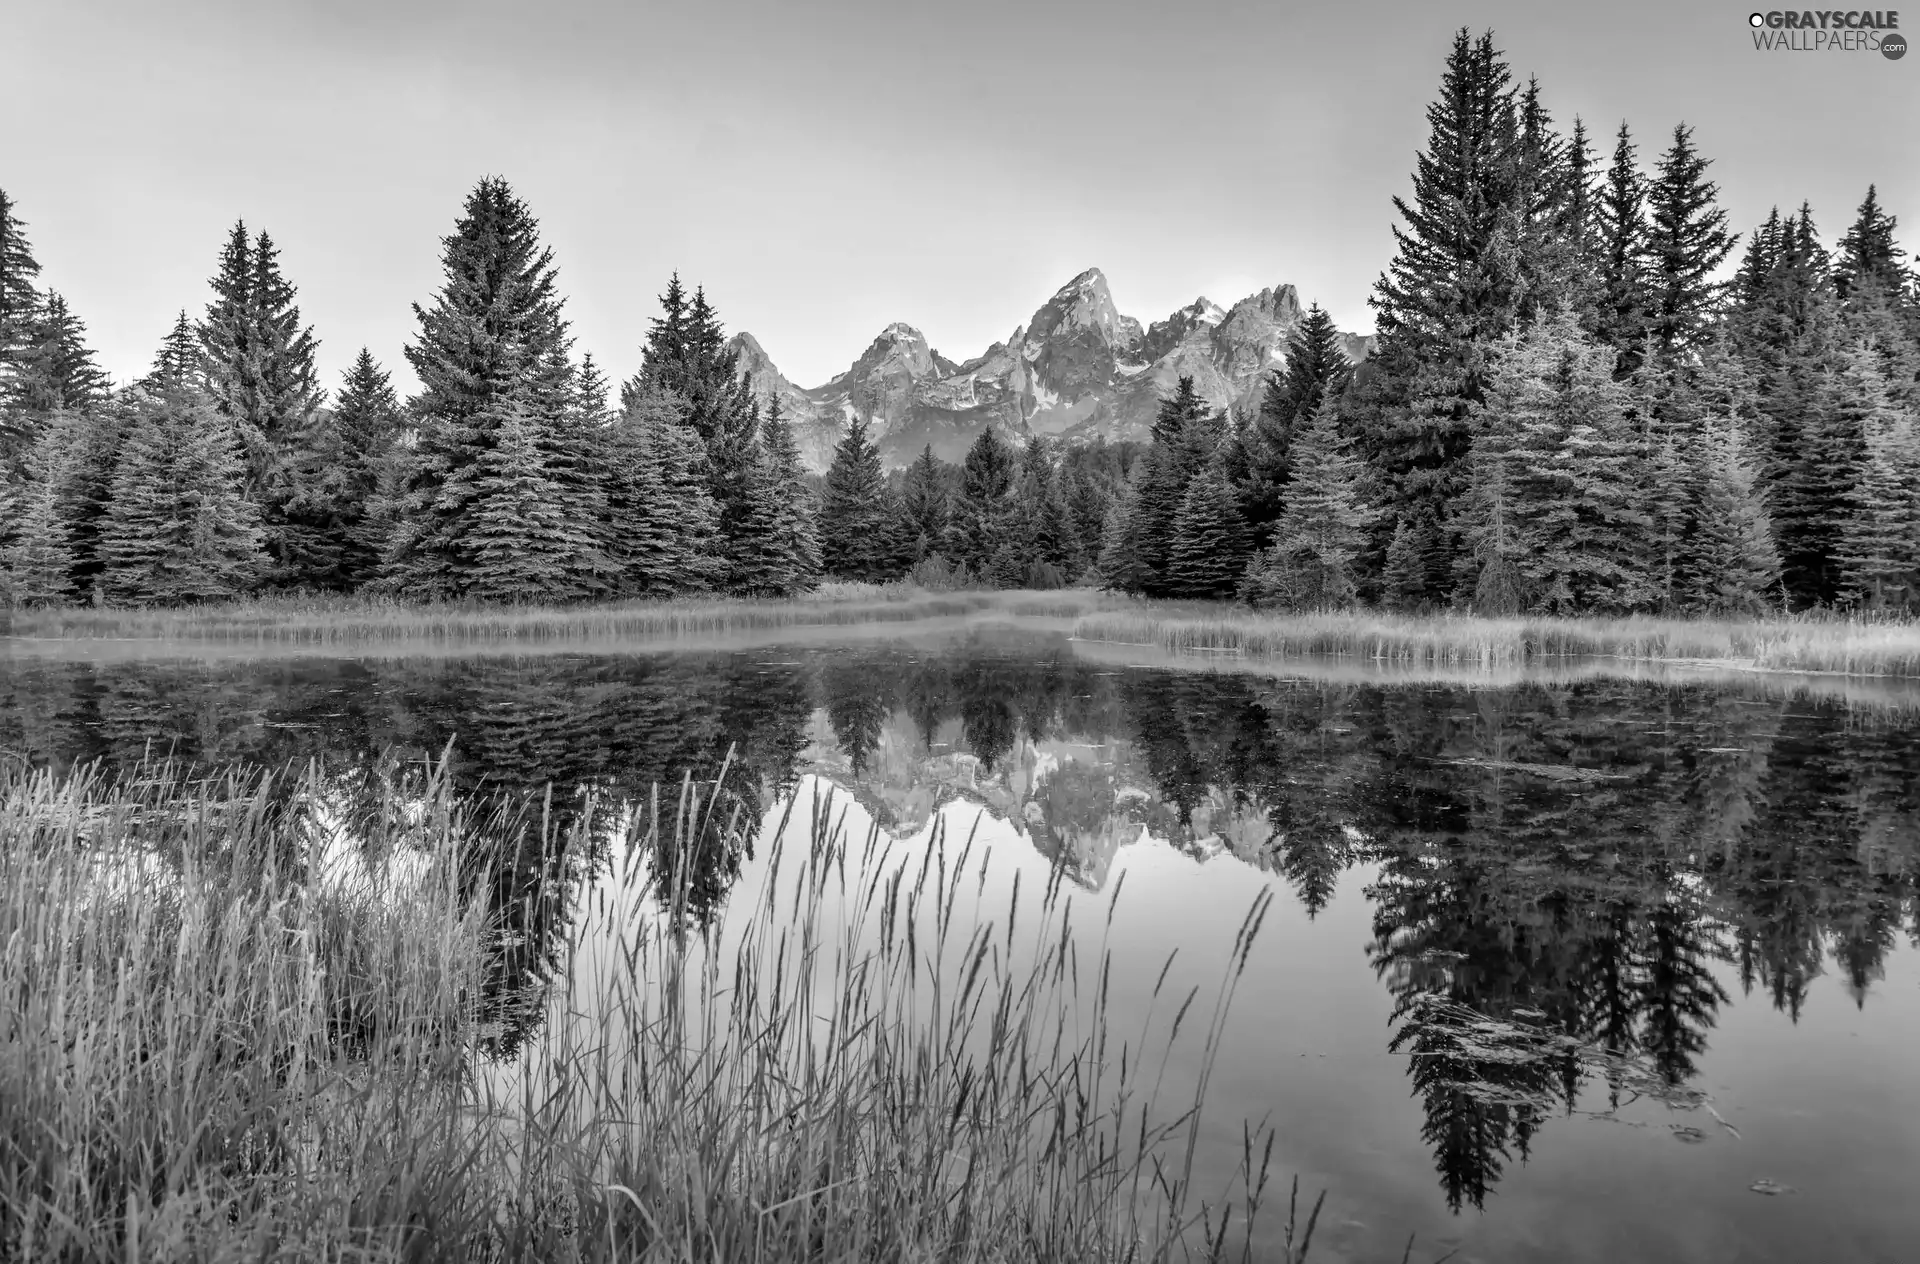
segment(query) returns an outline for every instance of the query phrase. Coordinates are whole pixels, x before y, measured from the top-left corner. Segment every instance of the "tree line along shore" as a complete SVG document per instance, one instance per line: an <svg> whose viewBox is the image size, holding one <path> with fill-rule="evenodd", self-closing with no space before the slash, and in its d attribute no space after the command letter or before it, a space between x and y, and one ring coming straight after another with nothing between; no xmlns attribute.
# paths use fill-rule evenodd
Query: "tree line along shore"
<svg viewBox="0 0 1920 1264"><path fill-rule="evenodd" d="M1823 611L1906 617L1920 604L1920 286L1872 185L1845 231L1829 243L1805 203L1736 235L1691 127L1677 123L1650 164L1623 122L1604 160L1583 119L1557 124L1539 81L1518 82L1491 36L1459 33L1450 49L1408 193L1394 200L1393 256L1373 290L1378 345L1356 366L1318 304L1296 324L1253 409L1215 409L1186 377L1169 384L1149 438L1069 443L987 427L958 465L925 452L904 470L883 470L867 420L851 417L824 475L807 470L776 400L758 397L703 290L670 278L634 372L618 384L573 345L557 268L530 209L500 177L478 182L442 246L442 278L404 352L420 389L403 401L370 351L362 349L329 400L315 370L317 343L269 233L237 223L219 250L203 313L180 313L145 377L115 386L94 361L81 320L42 278L15 202L0 192L0 581L13 608L181 606L275 593L517 605L804 595L831 581L908 581L923 589L1086 587L1146 597L1239 602L1265 611L1720 618Z"/></svg>

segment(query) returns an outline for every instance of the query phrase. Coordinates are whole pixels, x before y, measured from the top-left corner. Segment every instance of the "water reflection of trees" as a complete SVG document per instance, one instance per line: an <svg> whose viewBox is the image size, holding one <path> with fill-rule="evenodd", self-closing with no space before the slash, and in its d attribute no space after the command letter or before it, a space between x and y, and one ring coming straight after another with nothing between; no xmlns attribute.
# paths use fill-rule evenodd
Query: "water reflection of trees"
<svg viewBox="0 0 1920 1264"><path fill-rule="evenodd" d="M453 745L451 774L459 791L508 805L474 849L475 892L508 923L491 988L503 1010L552 969L565 918L565 878L596 862L622 819L650 811L655 782L669 804L683 776L712 776L731 749L738 766L706 834L660 856L656 879L686 893L689 920L701 925L727 896L760 818L797 779L813 731L831 733L842 775L890 821L908 783L920 793L937 763L948 779L921 797L967 793L1004 815L1075 881L1100 886L1118 850L1145 832L1199 858L1223 847L1285 879L1310 915L1328 907L1350 867L1368 866L1373 968L1394 997L1392 1047L1406 1054L1442 1185L1453 1206L1479 1205L1553 1112L1613 1109L1636 1094L1687 1084L1697 1073L1726 995L1714 967L1798 1020L1813 980L1830 968L1861 1005L1904 932L1920 940L1920 720L1707 689L1596 682L1520 689L1375 688L1219 674L1113 670L1076 659L1064 641L1043 637L1009 650L1004 640L964 642L937 652L902 646L770 655L266 663L241 667L40 665L0 681L0 744L45 762L132 761L150 748L213 766L325 759L344 801L378 811L403 770Z"/></svg>

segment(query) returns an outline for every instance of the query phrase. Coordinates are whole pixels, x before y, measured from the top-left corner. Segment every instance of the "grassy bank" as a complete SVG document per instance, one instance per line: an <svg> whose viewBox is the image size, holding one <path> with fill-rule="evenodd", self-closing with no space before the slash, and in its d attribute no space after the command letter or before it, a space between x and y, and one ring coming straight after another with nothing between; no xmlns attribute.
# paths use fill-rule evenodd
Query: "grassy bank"
<svg viewBox="0 0 1920 1264"><path fill-rule="evenodd" d="M457 800L435 780L341 832L325 777L204 782L160 764L115 780L0 771L0 1138L0 1258L67 1260L1161 1260L1300 1250L1291 1226L1255 1232L1271 1141L1248 1133L1238 1177L1205 1204L1193 1186L1199 1094L1266 897L1250 909L1216 998L1167 989L1153 1034L1108 1032L1108 991L1146 985L1076 958L1059 885L980 920L966 909L983 858L944 840L903 867L878 863L879 835L849 841L818 803L759 901L735 913L724 939L684 931L684 892L653 885L680 839L711 836L712 795L686 784L676 806L618 821L598 867L578 864L590 828L578 825L565 852L534 834L541 855L573 855L580 890L546 1017L507 1062L485 1056L494 1027L482 986L500 928L470 895L494 887L474 858L475 839L507 837L516 823ZM1160 1108L1156 1076L1176 1052L1203 1068L1194 1097Z"/></svg>
<svg viewBox="0 0 1920 1264"><path fill-rule="evenodd" d="M680 599L556 607L418 603L362 597L267 597L195 607L161 609L69 608L15 611L11 617L11 636L24 639L69 640L123 639L249 645L341 646L694 640L768 630L905 622L976 615L1070 618L1117 604L1117 599L1080 589L1033 592L966 591L932 592L910 586L837 583L796 599Z"/></svg>
<svg viewBox="0 0 1920 1264"><path fill-rule="evenodd" d="M1881 677L1920 677L1920 623L1876 622L1812 616L1756 621L1677 620L1636 617L1621 619L1489 619L1447 616L1424 618L1371 614L1266 615L1224 607L1217 612L1172 607L1089 612L1075 621L1074 636L1089 641L1150 646L1175 654L1231 654L1265 658L1337 657L1398 668L1497 671L1581 657L1603 657L1651 662L1696 663L1739 669Z"/></svg>

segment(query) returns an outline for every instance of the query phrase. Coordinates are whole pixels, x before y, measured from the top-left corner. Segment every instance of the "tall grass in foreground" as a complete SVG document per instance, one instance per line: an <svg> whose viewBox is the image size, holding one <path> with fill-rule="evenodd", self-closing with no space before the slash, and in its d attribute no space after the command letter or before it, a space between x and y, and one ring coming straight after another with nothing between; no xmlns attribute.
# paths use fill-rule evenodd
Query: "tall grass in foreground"
<svg viewBox="0 0 1920 1264"><path fill-rule="evenodd" d="M267 645L354 645L694 639L772 629L855 625L1000 613L1019 616L1072 618L1116 601L1091 590L1015 591L926 591L911 585L835 583L794 599L686 598L562 606L414 602L361 596L262 597L203 606L159 609L74 607L14 611L11 616L12 636L39 639L145 639Z"/></svg>
<svg viewBox="0 0 1920 1264"><path fill-rule="evenodd" d="M688 781L671 807L625 816L609 856L580 875L563 977L547 999L549 1018L510 1064L489 1064L481 981L498 926L470 901L474 840L513 822L458 800L439 777L360 838L343 841L323 774L197 782L178 766L153 765L121 778L0 771L0 1258L70 1260L1143 1260L1302 1257L1312 1231L1257 1227L1272 1136L1242 1129L1239 1168L1215 1203L1194 1189L1201 1099L1235 985L1269 903L1264 893L1247 913L1214 1000L1156 982L1158 1016L1135 1038L1107 1030L1113 979L1105 960L1082 959L1070 922L1077 908L1057 880L993 919L968 906L986 860L942 839L910 863L889 863L877 833L852 843L823 804L768 863L767 892L718 934L688 930L684 891L655 886L662 852L710 835L717 795ZM1193 1097L1160 1110L1158 1080L1175 1054L1199 1069ZM585 848L586 826L539 846Z"/></svg>
<svg viewBox="0 0 1920 1264"><path fill-rule="evenodd" d="M1077 619L1073 635L1089 640L1152 645L1173 652L1226 652L1265 657L1347 656L1401 666L1492 669L1517 667L1547 659L1592 656L1642 660L1705 661L1763 670L1920 677L1920 623L1795 615L1752 622L1664 619L1414 617L1364 613L1273 615L1225 610L1214 614L1175 607L1165 610L1092 612Z"/></svg>

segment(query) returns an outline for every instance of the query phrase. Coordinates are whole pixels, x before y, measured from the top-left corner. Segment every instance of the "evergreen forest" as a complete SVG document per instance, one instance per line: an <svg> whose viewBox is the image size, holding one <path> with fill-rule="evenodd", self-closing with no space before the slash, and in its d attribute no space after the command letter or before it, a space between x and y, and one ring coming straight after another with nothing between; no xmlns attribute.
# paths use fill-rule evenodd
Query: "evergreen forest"
<svg viewBox="0 0 1920 1264"><path fill-rule="evenodd" d="M756 394L705 291L670 277L632 375L618 381L575 347L556 263L531 210L500 177L478 182L441 247L442 279L403 351L420 389L404 400L370 349L360 350L337 385L319 380L316 337L268 231L237 222L216 252L206 301L181 310L138 381L111 382L88 345L86 325L40 271L21 208L0 188L0 593L14 606L184 604L266 593L363 593L417 600L564 603L702 594L791 597L828 579L1017 588L1089 585L1148 597L1235 600L1271 609L1742 617L1793 610L1920 612L1920 283L1871 184L1838 237L1823 234L1806 202L1735 232L1691 127L1681 122L1644 149L1624 122L1607 142L1552 116L1538 80L1519 81L1491 37L1460 31L1451 45L1408 192L1394 200L1393 254L1370 297L1378 335L1365 361L1350 364L1330 316L1310 306L1252 408L1219 411L1184 377L1164 396L1149 441L1069 443L986 428L957 467L926 451L904 471L884 470L866 419L851 416L824 477L808 471L778 403Z"/></svg>

